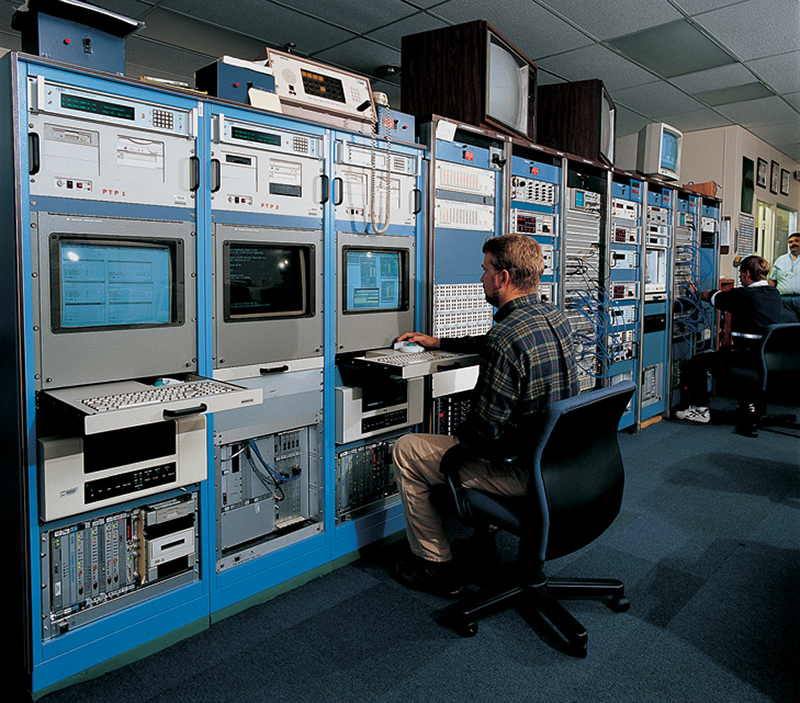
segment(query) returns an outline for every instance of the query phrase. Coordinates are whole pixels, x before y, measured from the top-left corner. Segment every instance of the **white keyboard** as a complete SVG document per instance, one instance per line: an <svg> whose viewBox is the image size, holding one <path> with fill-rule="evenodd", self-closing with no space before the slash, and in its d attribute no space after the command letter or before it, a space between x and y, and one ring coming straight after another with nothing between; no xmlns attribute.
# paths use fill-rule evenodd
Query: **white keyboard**
<svg viewBox="0 0 800 703"><path fill-rule="evenodd" d="M456 353L437 350L430 350L421 352L402 352L395 354L390 354L376 358L379 363L398 367L402 367L419 363L441 361L458 358L463 356L463 354Z"/></svg>
<svg viewBox="0 0 800 703"><path fill-rule="evenodd" d="M183 400L198 399L205 397L229 393L236 390L230 386L211 380L200 380L154 387L143 390L82 399L82 403L96 412L110 411Z"/></svg>

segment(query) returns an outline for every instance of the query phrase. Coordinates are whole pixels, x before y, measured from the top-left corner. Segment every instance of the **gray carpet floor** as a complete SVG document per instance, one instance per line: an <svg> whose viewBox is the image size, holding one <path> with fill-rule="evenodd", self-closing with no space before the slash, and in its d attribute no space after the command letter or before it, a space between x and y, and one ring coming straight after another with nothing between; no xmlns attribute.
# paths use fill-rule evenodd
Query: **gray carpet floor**
<svg viewBox="0 0 800 703"><path fill-rule="evenodd" d="M572 601L567 607L589 630L589 657L573 659L555 647L545 627L532 629L513 609L481 619L478 635L464 639L436 623L433 616L448 601L402 588L385 573L384 563L398 544L366 557L270 601L212 625L210 629L136 663L43 697L45 703L271 702L464 702L518 703L522 701L584 702L800 702L800 659L798 603L800 599L800 439L787 433L763 431L755 440L734 434L730 426L697 424L667 420L620 438L627 474L623 511L607 533L586 549L548 565L549 575L615 577L624 581L632 607L617 615L599 601ZM504 561L513 560L516 546L512 537L499 540Z"/></svg>

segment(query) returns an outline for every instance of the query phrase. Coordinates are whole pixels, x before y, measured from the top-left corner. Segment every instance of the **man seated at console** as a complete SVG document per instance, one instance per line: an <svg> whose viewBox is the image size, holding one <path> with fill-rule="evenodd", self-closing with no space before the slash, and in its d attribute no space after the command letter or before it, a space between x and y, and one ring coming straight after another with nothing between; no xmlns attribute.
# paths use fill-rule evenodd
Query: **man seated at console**
<svg viewBox="0 0 800 703"><path fill-rule="evenodd" d="M540 244L525 235L505 235L485 241L482 282L487 302L498 308L494 326L485 336L441 339L415 332L403 334L398 340L415 342L428 349L480 353L480 371L471 399L469 412L455 436L408 434L396 441L393 454L412 555L391 566L390 574L406 587L445 596L457 596L465 582L455 563L442 517L431 502L431 488L445 482L439 468L443 453L461 441L497 453L513 454L522 441L521 424L523 416L543 410L550 403L578 393L577 371L570 327L565 315L550 304L537 300L536 291L545 266ZM464 485L504 495L521 496L527 493L528 473L524 467L506 468L476 455L460 472Z"/></svg>
<svg viewBox="0 0 800 703"><path fill-rule="evenodd" d="M781 313L781 297L777 289L769 285L767 278L770 268L768 263L763 257L753 255L745 258L739 265L740 287L724 291L711 290L702 292L699 297L719 310L731 313L731 333L733 344L718 351L703 352L692 357L687 364L686 381L683 385L688 397L688 407L675 413L675 418L704 423L710 422L708 379L709 372L716 378L724 378L726 369L734 366L740 368L755 367L756 361L754 350L758 346L765 328L780 321Z"/></svg>

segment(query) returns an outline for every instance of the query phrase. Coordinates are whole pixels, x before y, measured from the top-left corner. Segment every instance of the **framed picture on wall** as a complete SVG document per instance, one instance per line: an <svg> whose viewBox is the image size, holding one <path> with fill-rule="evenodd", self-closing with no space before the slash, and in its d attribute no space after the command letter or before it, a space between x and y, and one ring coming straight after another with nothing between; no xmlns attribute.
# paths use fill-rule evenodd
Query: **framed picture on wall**
<svg viewBox="0 0 800 703"><path fill-rule="evenodd" d="M771 164L770 181L770 192L774 194L778 194L779 167L778 162L772 160Z"/></svg>
<svg viewBox="0 0 800 703"><path fill-rule="evenodd" d="M781 194L787 196L789 195L789 184L790 174L788 170L782 169L781 168L780 191Z"/></svg>
<svg viewBox="0 0 800 703"><path fill-rule="evenodd" d="M767 174L768 164L766 160L759 158L757 160L757 177L756 182L759 187L766 188L767 186Z"/></svg>

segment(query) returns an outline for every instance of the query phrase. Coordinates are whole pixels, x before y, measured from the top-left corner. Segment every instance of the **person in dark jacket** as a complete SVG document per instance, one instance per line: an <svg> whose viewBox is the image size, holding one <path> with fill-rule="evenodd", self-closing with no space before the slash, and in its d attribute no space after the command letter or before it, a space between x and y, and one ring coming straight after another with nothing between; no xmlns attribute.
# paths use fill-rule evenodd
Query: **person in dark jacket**
<svg viewBox="0 0 800 703"><path fill-rule="evenodd" d="M688 407L675 413L677 419L708 423L710 419L709 403L711 395L708 389L708 373L717 378L723 377L728 366L747 367L756 364L752 349L757 348L766 326L780 322L782 306L781 297L776 288L768 284L767 276L771 267L764 258L755 255L746 257L739 266L739 275L741 286L725 291L710 290L700 293L701 299L712 304L716 309L731 313L731 333L733 345L714 352L703 352L691 358L687 366L685 389L688 394Z"/></svg>

